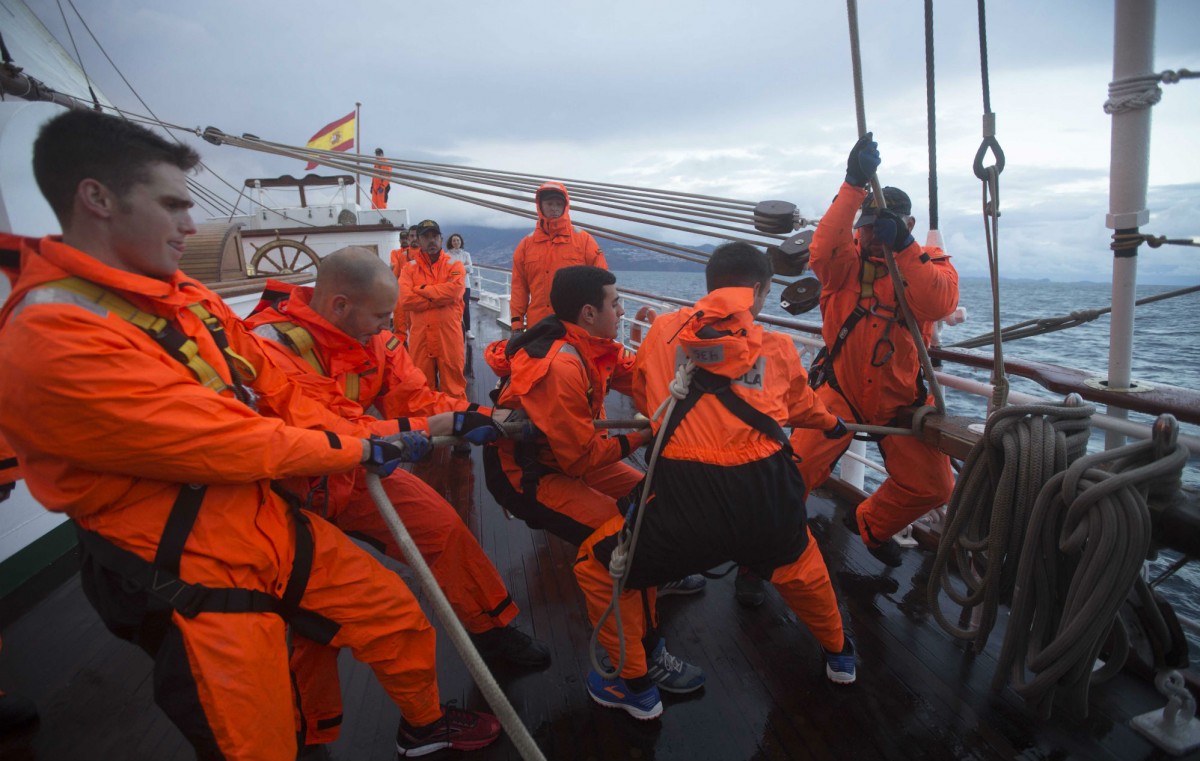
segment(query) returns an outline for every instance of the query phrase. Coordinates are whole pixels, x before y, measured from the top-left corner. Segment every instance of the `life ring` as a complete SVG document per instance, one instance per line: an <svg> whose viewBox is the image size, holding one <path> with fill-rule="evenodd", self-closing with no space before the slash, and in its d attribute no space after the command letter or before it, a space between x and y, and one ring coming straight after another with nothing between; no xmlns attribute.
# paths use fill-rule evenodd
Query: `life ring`
<svg viewBox="0 0 1200 761"><path fill-rule="evenodd" d="M636 322L631 323L629 333L631 343L638 345L642 342L643 336L643 329L641 323L652 324L657 317L657 311L649 306L642 306L636 313L635 318Z"/></svg>

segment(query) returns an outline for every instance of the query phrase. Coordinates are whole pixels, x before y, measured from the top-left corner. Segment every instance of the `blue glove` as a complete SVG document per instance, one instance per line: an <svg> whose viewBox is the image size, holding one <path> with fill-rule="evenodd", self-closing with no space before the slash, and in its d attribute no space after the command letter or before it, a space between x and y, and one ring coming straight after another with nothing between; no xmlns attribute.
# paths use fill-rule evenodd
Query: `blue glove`
<svg viewBox="0 0 1200 761"><path fill-rule="evenodd" d="M843 420L839 417L835 426L824 432L824 436L828 439L834 440L839 439L845 436L849 433Z"/></svg>
<svg viewBox="0 0 1200 761"><path fill-rule="evenodd" d="M879 211L875 221L872 225L874 238L889 246L893 252L900 252L915 242L914 238L908 228L907 220L889 209Z"/></svg>
<svg viewBox="0 0 1200 761"><path fill-rule="evenodd" d="M873 133L868 132L859 139L850 152L847 165L846 182L851 185L858 187L865 187L876 173L881 161L877 144L873 139Z"/></svg>
<svg viewBox="0 0 1200 761"><path fill-rule="evenodd" d="M493 442L503 434L503 429L494 422L491 417L474 411L460 411L453 414L453 434L475 445L481 445Z"/></svg>
<svg viewBox="0 0 1200 761"><path fill-rule="evenodd" d="M389 475L403 462L415 462L424 458L432 450L432 445L428 438L418 431L407 431L392 437L392 441L376 438L369 439L370 453L368 460L362 463L367 470L382 477Z"/></svg>

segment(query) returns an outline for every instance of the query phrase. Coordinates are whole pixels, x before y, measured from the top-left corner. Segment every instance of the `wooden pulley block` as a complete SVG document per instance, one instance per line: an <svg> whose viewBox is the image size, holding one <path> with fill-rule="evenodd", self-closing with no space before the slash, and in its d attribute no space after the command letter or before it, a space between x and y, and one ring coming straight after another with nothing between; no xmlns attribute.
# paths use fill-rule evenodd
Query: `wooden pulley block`
<svg viewBox="0 0 1200 761"><path fill-rule="evenodd" d="M818 305L821 291L819 279L810 276L797 280L786 287L781 295L780 300L781 307L790 314L795 315L803 314L811 310Z"/></svg>
<svg viewBox="0 0 1200 761"><path fill-rule="evenodd" d="M788 277L798 276L803 274L807 268L809 257L809 248L813 235L813 230L804 230L792 236L778 246L768 246L767 250L775 274Z"/></svg>
<svg viewBox="0 0 1200 761"><path fill-rule="evenodd" d="M756 229L761 232L773 234L779 234L790 233L794 228L794 220L797 209L794 203L778 200L760 201L756 206L754 212L754 224Z"/></svg>

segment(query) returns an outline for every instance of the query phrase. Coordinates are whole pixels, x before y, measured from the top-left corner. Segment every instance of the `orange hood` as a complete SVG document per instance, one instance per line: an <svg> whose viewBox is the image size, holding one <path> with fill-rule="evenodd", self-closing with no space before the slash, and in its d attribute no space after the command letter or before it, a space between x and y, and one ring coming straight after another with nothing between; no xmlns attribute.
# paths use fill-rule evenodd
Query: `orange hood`
<svg viewBox="0 0 1200 761"><path fill-rule="evenodd" d="M688 316L677 336L680 345L698 367L727 378L739 378L752 368L761 352L763 328L755 322L750 310L754 300L752 288L731 287L714 290L697 302L694 308L682 310Z"/></svg>
<svg viewBox="0 0 1200 761"><path fill-rule="evenodd" d="M538 213L538 223L533 235L534 241L547 241L570 236L573 228L570 218L570 196L565 186L557 182L550 181L542 184L535 195L535 203ZM544 192L553 190L563 194L566 204L563 215L556 219L548 219L542 215L540 204L541 197Z"/></svg>

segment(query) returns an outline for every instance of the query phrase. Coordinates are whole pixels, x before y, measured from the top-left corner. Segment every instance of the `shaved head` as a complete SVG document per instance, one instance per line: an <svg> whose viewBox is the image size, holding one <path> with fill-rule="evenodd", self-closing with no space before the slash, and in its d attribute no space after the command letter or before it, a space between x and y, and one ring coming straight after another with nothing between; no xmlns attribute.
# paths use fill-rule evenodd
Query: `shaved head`
<svg viewBox="0 0 1200 761"><path fill-rule="evenodd" d="M398 297L398 282L388 265L369 249L351 246L340 249L321 260L310 306L324 318L347 334L362 342L387 327Z"/></svg>

